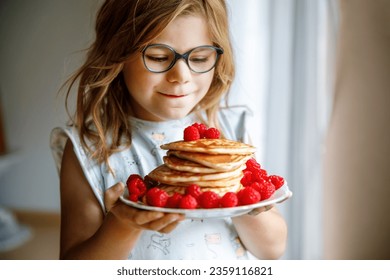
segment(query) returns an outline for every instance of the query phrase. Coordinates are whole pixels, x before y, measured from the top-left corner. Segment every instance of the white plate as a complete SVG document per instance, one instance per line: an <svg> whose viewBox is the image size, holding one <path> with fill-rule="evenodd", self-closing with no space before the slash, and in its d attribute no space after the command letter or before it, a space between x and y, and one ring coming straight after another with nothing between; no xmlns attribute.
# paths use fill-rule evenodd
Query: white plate
<svg viewBox="0 0 390 280"><path fill-rule="evenodd" d="M227 208L198 209L185 209L169 208L155 207L146 205L141 202L134 202L127 199L127 189L124 195L120 197L121 201L128 205L136 208L145 210L162 212L167 213L177 213L184 214L187 219L200 219L221 218L239 216L248 213L254 209L282 202L290 197L292 193L289 189L286 183L282 187L277 190L269 199L261 201L257 203L249 205Z"/></svg>

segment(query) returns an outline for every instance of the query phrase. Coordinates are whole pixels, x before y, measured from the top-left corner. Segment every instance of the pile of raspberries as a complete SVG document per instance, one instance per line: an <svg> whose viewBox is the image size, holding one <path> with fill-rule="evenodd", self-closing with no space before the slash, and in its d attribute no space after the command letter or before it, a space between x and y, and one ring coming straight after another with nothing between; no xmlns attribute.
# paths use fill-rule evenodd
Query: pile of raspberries
<svg viewBox="0 0 390 280"><path fill-rule="evenodd" d="M244 177L240 180L243 187L239 192L227 192L222 197L212 191L202 191L198 185L192 184L187 187L184 194L176 193L170 196L167 192L157 187L153 187L148 189L145 181L140 175L136 174L130 175L126 183L129 195L128 199L135 202L144 201L148 205L158 207L190 209L196 209L203 208L203 209L233 207L247 205L256 203L271 197L274 192L284 184L284 178L277 175L267 175L266 170L262 169L260 165L253 157L246 162L246 167L243 171Z"/></svg>
<svg viewBox="0 0 390 280"><path fill-rule="evenodd" d="M204 138L209 139L219 139L220 137L220 131L217 129L213 127L208 128L205 124L201 123L195 123L190 126L186 127L184 130L184 141L193 141Z"/></svg>

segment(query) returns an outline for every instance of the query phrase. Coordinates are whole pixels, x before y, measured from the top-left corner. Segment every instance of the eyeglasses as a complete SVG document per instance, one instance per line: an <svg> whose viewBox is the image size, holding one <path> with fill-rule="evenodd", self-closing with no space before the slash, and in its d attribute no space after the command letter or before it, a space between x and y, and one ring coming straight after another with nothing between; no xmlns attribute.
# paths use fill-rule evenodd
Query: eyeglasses
<svg viewBox="0 0 390 280"><path fill-rule="evenodd" d="M143 60L145 66L150 72L157 73L162 73L171 69L179 59L183 58L191 71L198 73L205 73L214 68L221 54L223 54L223 49L213 46L206 45L194 48L183 54L179 54L170 46L162 44L150 44L142 50Z"/></svg>

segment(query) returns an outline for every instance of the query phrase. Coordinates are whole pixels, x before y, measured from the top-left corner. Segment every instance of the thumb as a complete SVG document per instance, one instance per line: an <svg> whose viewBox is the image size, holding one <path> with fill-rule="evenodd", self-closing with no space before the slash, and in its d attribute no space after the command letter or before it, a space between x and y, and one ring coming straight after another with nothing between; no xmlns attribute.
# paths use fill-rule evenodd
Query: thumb
<svg viewBox="0 0 390 280"><path fill-rule="evenodd" d="M106 191L104 194L104 201L106 209L106 212L109 212L114 205L118 200L121 195L123 194L125 186L124 185L122 182L118 182L118 183L114 185L108 189Z"/></svg>

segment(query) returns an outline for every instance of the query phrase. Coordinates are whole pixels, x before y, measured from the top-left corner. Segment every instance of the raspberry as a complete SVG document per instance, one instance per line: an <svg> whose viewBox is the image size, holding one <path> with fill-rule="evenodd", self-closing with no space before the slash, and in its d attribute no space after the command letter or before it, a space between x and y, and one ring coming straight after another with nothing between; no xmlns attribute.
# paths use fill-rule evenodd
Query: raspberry
<svg viewBox="0 0 390 280"><path fill-rule="evenodd" d="M240 183L244 186L246 186L252 183L252 172L248 170L243 170L243 176L240 181Z"/></svg>
<svg viewBox="0 0 390 280"><path fill-rule="evenodd" d="M208 129L206 125L202 123L195 123L191 125L195 127L198 129L198 130L200 134L200 138L205 138L204 136L204 132Z"/></svg>
<svg viewBox="0 0 390 280"><path fill-rule="evenodd" d="M200 134L199 129L194 126L189 126L184 129L184 141L192 141L200 139Z"/></svg>
<svg viewBox="0 0 390 280"><path fill-rule="evenodd" d="M201 194L202 193L201 189L198 185L194 184L192 184L188 186L187 187L185 191L185 194L189 194L193 196L194 198L198 199L198 198Z"/></svg>
<svg viewBox="0 0 390 280"><path fill-rule="evenodd" d="M127 187L128 189L129 195L133 195L138 197L137 198L145 194L147 189L144 181L140 175L136 174L133 174L129 176L126 182Z"/></svg>
<svg viewBox="0 0 390 280"><path fill-rule="evenodd" d="M212 191L205 191L198 197L199 203L201 208L218 208L219 206L220 198L218 194Z"/></svg>
<svg viewBox="0 0 390 280"><path fill-rule="evenodd" d="M276 175L271 175L268 177L272 184L274 185L276 190L283 186L284 184L284 178L280 176Z"/></svg>
<svg viewBox="0 0 390 280"><path fill-rule="evenodd" d="M237 194L239 205L247 205L256 203L260 201L261 197L259 192L253 188L249 186L248 187L241 189Z"/></svg>
<svg viewBox="0 0 390 280"><path fill-rule="evenodd" d="M263 200L267 199L271 197L275 191L275 186L269 181L265 181L261 183L260 184L260 192L261 200Z"/></svg>
<svg viewBox="0 0 390 280"><path fill-rule="evenodd" d="M260 193L261 189L261 183L258 181L256 181L247 186L252 188L254 189Z"/></svg>
<svg viewBox="0 0 390 280"><path fill-rule="evenodd" d="M204 137L208 139L219 139L220 137L220 131L217 129L212 127L212 128L207 129L204 133Z"/></svg>
<svg viewBox="0 0 390 280"><path fill-rule="evenodd" d="M246 168L251 171L257 170L261 169L261 165L257 162L255 158L250 158L252 159L247 160L246 164Z"/></svg>
<svg viewBox="0 0 390 280"><path fill-rule="evenodd" d="M159 188L155 187L147 191L146 196L146 201L148 205L159 207L164 207L166 204L169 197L167 193L163 190Z"/></svg>
<svg viewBox="0 0 390 280"><path fill-rule="evenodd" d="M221 207L234 207L238 205L238 198L236 193L232 192L228 192L224 194L220 200L220 203Z"/></svg>
<svg viewBox="0 0 390 280"><path fill-rule="evenodd" d="M255 181L262 181L263 179L268 180L268 175L266 170L264 169L256 169L252 171L252 180Z"/></svg>
<svg viewBox="0 0 390 280"><path fill-rule="evenodd" d="M198 204L197 200L191 195L187 194L188 195L184 195L180 201L179 206L179 208L186 209L193 209L197 208Z"/></svg>
<svg viewBox="0 0 390 280"><path fill-rule="evenodd" d="M135 194L130 194L128 197L129 200L134 202L138 202L139 198L139 196Z"/></svg>
<svg viewBox="0 0 390 280"><path fill-rule="evenodd" d="M175 192L172 196L169 197L165 206L165 207L170 208L178 208L181 200L183 196L179 193Z"/></svg>

